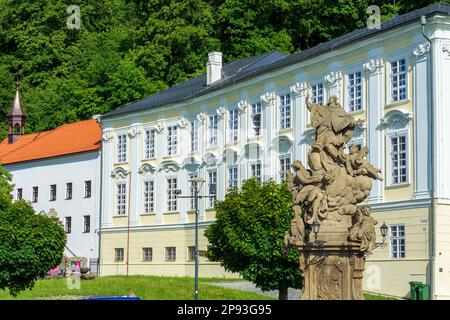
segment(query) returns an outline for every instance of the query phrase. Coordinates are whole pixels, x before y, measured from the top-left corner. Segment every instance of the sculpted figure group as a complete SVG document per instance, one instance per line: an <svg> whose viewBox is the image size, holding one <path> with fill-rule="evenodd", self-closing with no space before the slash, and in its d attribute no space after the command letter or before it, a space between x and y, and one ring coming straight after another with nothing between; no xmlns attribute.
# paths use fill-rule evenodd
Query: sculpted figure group
<svg viewBox="0 0 450 320"><path fill-rule="evenodd" d="M376 222L370 215L370 208L366 206L357 206L367 198L372 187L372 179L382 180L380 174L381 170L371 165L366 159L369 151L367 147L360 148L356 145L347 145L352 138L356 125L355 119L345 111L334 96L330 97L326 106L311 103L308 96L306 100L306 106L310 113L312 127L316 130L315 137L308 155L308 169L299 161L295 161L291 164L295 174L287 176L287 182L292 194L293 206L293 215L291 229L286 236L285 243L297 246L302 246L305 238L305 225L311 225L315 220L324 226L347 226L349 231L349 241L361 242L361 250L369 252L373 249L375 241L375 231L374 226Z"/></svg>

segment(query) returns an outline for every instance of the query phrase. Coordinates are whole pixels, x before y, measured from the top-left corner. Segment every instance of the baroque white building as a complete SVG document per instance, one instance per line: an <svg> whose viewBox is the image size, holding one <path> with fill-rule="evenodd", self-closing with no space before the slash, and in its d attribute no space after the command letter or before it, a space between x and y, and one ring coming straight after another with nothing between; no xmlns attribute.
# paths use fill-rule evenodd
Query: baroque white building
<svg viewBox="0 0 450 320"><path fill-rule="evenodd" d="M384 181L375 181L368 201L379 224L385 222L389 227L386 247L377 249L367 262L364 290L404 297L410 296L408 281L421 281L430 285L433 299L450 299L450 176L446 169L450 139L450 90L445 89L450 81L450 9L448 5L436 4L383 22L379 30L362 29L310 49L288 56L274 52L222 65L222 55L218 52L210 53L207 65L207 73L154 95L123 107L101 117L103 132L101 246L101 274L125 274L193 275L194 217L192 202L176 198L176 190L180 188L184 195L191 193L188 176L198 175L206 180L208 185L216 185L218 199L223 199L229 186L239 186L244 179L254 176L261 180L274 179L281 182L293 159L305 162L313 134L305 104L305 96L310 95L314 103L324 103L332 95L338 96L339 103L359 121L352 143L369 146L369 162L382 169ZM215 220L214 200L202 199L200 203L200 233ZM222 268L201 257L200 276L228 276ZM201 236L200 249L207 250L208 242Z"/></svg>
<svg viewBox="0 0 450 320"><path fill-rule="evenodd" d="M36 212L44 212L51 215L56 215L62 222L67 234L67 239L65 255L86 258L92 272L97 272L99 251L98 242L98 229L100 182L100 166L101 130L96 120L83 121L64 125L53 130L34 134L24 134L24 130L26 115L22 107L19 89L17 89L12 109L8 116L10 130L7 138L0 143L0 162L13 176L14 191L12 196L16 200L22 199L30 202Z"/></svg>

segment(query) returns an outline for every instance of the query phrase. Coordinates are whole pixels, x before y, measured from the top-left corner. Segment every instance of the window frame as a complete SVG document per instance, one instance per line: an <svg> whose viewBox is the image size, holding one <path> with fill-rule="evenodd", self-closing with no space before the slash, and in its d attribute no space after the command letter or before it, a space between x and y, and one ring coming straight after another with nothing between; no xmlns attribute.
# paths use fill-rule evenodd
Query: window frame
<svg viewBox="0 0 450 320"><path fill-rule="evenodd" d="M229 109L227 113L228 117L227 126L229 132L228 137L228 143L234 143L239 141L239 117L240 119L239 111L236 107L235 109Z"/></svg>
<svg viewBox="0 0 450 320"><path fill-rule="evenodd" d="M71 182L67 183L66 182L65 195L65 200L72 200L73 198L73 183Z"/></svg>
<svg viewBox="0 0 450 320"><path fill-rule="evenodd" d="M66 234L71 234L72 228L72 218L71 216L67 216L63 218L65 219L64 223L64 229Z"/></svg>
<svg viewBox="0 0 450 320"><path fill-rule="evenodd" d="M411 176L410 172L411 168L410 157L410 148L409 129L407 128L397 130L390 130L386 135L386 151L387 157L386 155L387 160L386 167L387 167L385 180L388 187L392 187L409 185ZM402 137L405 136L405 144L406 148L405 152L406 156L406 182L400 182L394 183L393 180L392 169L393 171L392 148L392 139ZM399 165L398 170L401 169ZM399 153L399 151L396 152ZM397 160L400 161L400 159Z"/></svg>
<svg viewBox="0 0 450 320"><path fill-rule="evenodd" d="M397 55L399 56L392 57L388 60L387 67L386 78L387 76L387 83L386 87L388 91L386 97L387 100L386 105L401 103L406 102L410 99L409 84L409 59L403 55ZM405 98L400 100L400 92L398 92L398 100L393 99L393 74L392 67L393 63L397 63L402 60L406 61L405 62ZM400 90L400 85L397 89Z"/></svg>
<svg viewBox="0 0 450 320"><path fill-rule="evenodd" d="M124 248L114 248L115 252L114 257L114 262L123 262L125 257L124 250ZM121 252L121 255L118 255L118 252Z"/></svg>
<svg viewBox="0 0 450 320"><path fill-rule="evenodd" d="M156 158L156 129L154 128L145 128L144 131L144 142L143 140L144 148L144 158L145 160L154 159Z"/></svg>
<svg viewBox="0 0 450 320"><path fill-rule="evenodd" d="M216 114L212 114L208 116L208 128L207 133L208 148L214 148L218 147L218 140L219 116ZM214 126L211 119L214 119L215 122Z"/></svg>
<svg viewBox="0 0 450 320"><path fill-rule="evenodd" d="M32 189L32 193L31 200L32 198L31 202L33 203L37 203L39 198L39 187L37 186L33 186Z"/></svg>
<svg viewBox="0 0 450 320"><path fill-rule="evenodd" d="M282 174L286 175L286 173L291 172L292 154L293 153L287 152L289 153L279 154L279 174L278 176L281 182L285 181L286 177L287 176L282 177ZM282 168L282 159L284 162L284 168ZM286 163L286 158L288 158L289 156L289 160L287 164ZM289 170L284 170L282 169L286 169L286 165L288 166Z"/></svg>
<svg viewBox="0 0 450 320"><path fill-rule="evenodd" d="M83 215L83 233L90 233L91 227L91 222L90 215ZM86 223L87 219L89 223L87 225Z"/></svg>
<svg viewBox="0 0 450 320"><path fill-rule="evenodd" d="M260 161L254 161L249 163L249 177L251 178L255 177L257 180L257 181L261 182L263 181L262 176L263 178L263 173L262 168L263 170L262 162ZM257 175L254 175L253 166L259 166L259 179Z"/></svg>
<svg viewBox="0 0 450 320"><path fill-rule="evenodd" d="M345 89L346 97L346 111L350 113L354 113L363 112L365 109L365 79L364 74L361 70L357 69L359 70L351 70L347 72L346 77ZM361 91L360 89L361 94L360 96L361 102L360 109L357 109L351 110L351 104L350 106L351 100L355 98L350 94L351 84L350 76L353 76L359 73L360 77L360 83ZM355 92L354 97L356 93L356 84L352 86L355 87Z"/></svg>
<svg viewBox="0 0 450 320"><path fill-rule="evenodd" d="M92 180L85 180L84 183L84 198L91 198L92 196ZM89 189L88 187L89 185Z"/></svg>
<svg viewBox="0 0 450 320"><path fill-rule="evenodd" d="M279 97L279 120L280 118L279 125L279 130L284 130L291 129L292 127L292 107L291 94L289 93L284 93L286 94L281 94Z"/></svg>
<svg viewBox="0 0 450 320"><path fill-rule="evenodd" d="M166 208L168 213L173 213L178 212L179 208L178 198L176 192L178 188L179 183L178 181L178 177L174 176L170 176L166 178ZM173 181L169 182L169 180L175 180L175 188L172 188Z"/></svg>
<svg viewBox="0 0 450 320"><path fill-rule="evenodd" d="M173 157L178 155L178 149L179 151L178 144L178 126L175 124L171 125L168 125L166 129L166 140L167 142L166 155L169 156Z"/></svg>
<svg viewBox="0 0 450 320"><path fill-rule="evenodd" d="M155 183L154 179L150 179L148 178L142 181L142 208L142 212L145 214L154 214L155 212ZM152 185L152 190L150 191L146 191L146 183L148 183ZM152 194L152 195L148 197L152 200L148 201L147 199L146 192L148 192ZM150 204L149 207L151 207L151 210L147 210L147 202L151 203Z"/></svg>
<svg viewBox="0 0 450 320"><path fill-rule="evenodd" d="M187 249L187 262L194 262L195 260L195 246L188 246ZM190 250L194 250L193 251L191 254Z"/></svg>
<svg viewBox="0 0 450 320"><path fill-rule="evenodd" d="M199 152L200 148L199 139L199 121L196 119L195 119L190 122L190 126L191 132L190 130L191 144L191 152Z"/></svg>
<svg viewBox="0 0 450 320"><path fill-rule="evenodd" d="M176 261L176 247L165 247L165 261L167 262L171 262ZM173 259L171 259L171 257L170 250L173 249Z"/></svg>
<svg viewBox="0 0 450 320"><path fill-rule="evenodd" d="M19 201L23 199L23 188L17 188L16 191L16 200Z"/></svg>
<svg viewBox="0 0 450 320"><path fill-rule="evenodd" d="M262 125L263 121L262 117L263 117L262 103L259 101L252 104L251 105L250 119L252 130L252 135L250 136L257 137L261 136ZM258 128L255 124L255 116L259 114L259 125ZM255 112L255 110L258 111L259 109L259 112Z"/></svg>
<svg viewBox="0 0 450 320"><path fill-rule="evenodd" d="M227 186L228 188L239 187L239 165L231 165L227 166ZM216 181L216 185L217 187L217 183ZM233 181L233 185L231 184ZM233 175L233 177L230 176ZM232 172L233 170L233 174Z"/></svg>
<svg viewBox="0 0 450 320"><path fill-rule="evenodd" d="M405 259L406 257L406 228L405 224L391 224L393 225L389 225L389 255L390 259L396 259L394 260L401 259ZM397 240L397 244L396 246L398 250L401 245L400 243L399 245L399 240L403 240L403 245L404 249L403 252L403 256L400 256L402 251L398 251L399 256L394 257L394 252L393 247L392 240ZM398 236L399 233L397 228L397 236L393 237L392 234L392 228L394 227L403 227L403 236Z"/></svg>
<svg viewBox="0 0 450 320"><path fill-rule="evenodd" d="M55 184L51 184L49 188L49 201L53 202L57 200L57 185Z"/></svg>
<svg viewBox="0 0 450 320"><path fill-rule="evenodd" d="M217 177L218 173L217 168L213 169L209 169L207 172L208 178L207 182L208 184L208 192L209 194L210 186L210 185L214 183L216 186L216 195L213 197L208 197L207 205L208 204L207 208L209 209L214 208L217 198ZM211 177L214 177L214 182L211 181ZM212 176L210 175L211 173L212 175Z"/></svg>
<svg viewBox="0 0 450 320"><path fill-rule="evenodd" d="M153 248L151 247L143 247L142 250L142 262L152 262L153 260ZM148 253L147 255L147 260L146 257L145 251L147 250L151 251L150 252L149 256ZM150 257L149 259L148 256Z"/></svg>
<svg viewBox="0 0 450 320"><path fill-rule="evenodd" d="M114 210L115 216L118 216L123 217L128 215L127 209L128 207L127 201L128 199L128 185L127 181L123 180L120 180L115 183L115 191L114 195L115 199L115 203ZM120 209L118 208L119 204L119 186L123 185L125 189L124 195L123 193L124 199L123 198L124 203L120 205L125 207L123 207L124 213L120 213L122 208Z"/></svg>
<svg viewBox="0 0 450 320"><path fill-rule="evenodd" d="M125 132L117 132L115 138L116 136L115 151L115 162L116 164L120 164L127 163L128 159L128 134ZM125 145L124 150L123 149L121 154L119 151L121 138L119 137L125 137L124 141L121 143ZM123 157L120 156L122 155Z"/></svg>

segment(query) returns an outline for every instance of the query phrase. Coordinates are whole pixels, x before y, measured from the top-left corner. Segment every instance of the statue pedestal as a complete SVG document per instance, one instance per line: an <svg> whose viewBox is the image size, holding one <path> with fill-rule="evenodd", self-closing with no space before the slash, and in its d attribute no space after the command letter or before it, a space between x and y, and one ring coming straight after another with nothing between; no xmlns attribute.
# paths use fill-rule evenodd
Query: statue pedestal
<svg viewBox="0 0 450 320"><path fill-rule="evenodd" d="M348 231L347 227L330 227L320 231L316 243L308 243L297 248L301 255L300 260L300 264L304 279L303 291L300 300L364 300L362 289L362 279L365 263L365 259L364 255L360 250L360 243L347 241ZM314 234L310 236L314 239Z"/></svg>

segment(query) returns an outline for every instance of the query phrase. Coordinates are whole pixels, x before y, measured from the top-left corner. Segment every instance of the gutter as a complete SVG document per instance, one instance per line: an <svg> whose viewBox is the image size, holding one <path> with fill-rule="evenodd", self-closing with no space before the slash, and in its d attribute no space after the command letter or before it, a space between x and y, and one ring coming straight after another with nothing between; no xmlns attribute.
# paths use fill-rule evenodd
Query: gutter
<svg viewBox="0 0 450 320"><path fill-rule="evenodd" d="M430 99L430 125L431 143L430 147L431 165L430 169L431 199L431 203L429 215L430 248L429 265L430 265L429 272L429 277L428 281L430 285L430 290L432 298L435 296L434 290L435 284L434 278L435 258L435 232L436 228L435 213L436 209L435 202L435 150L434 145L435 141L434 108L435 110L434 87L434 70L433 47L431 39L425 34L425 27L427 24L427 20L426 16L422 16L421 19L423 37L427 40L430 45L430 61L429 65L430 91L431 94Z"/></svg>

